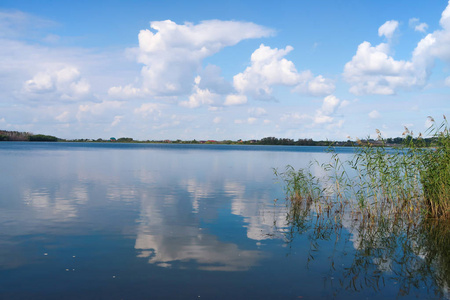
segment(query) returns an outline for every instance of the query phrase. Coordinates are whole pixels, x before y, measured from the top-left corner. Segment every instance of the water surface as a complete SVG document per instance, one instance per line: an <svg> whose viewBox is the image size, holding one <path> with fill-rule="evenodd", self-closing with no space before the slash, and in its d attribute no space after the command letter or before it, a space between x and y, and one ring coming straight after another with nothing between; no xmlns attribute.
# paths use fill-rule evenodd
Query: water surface
<svg viewBox="0 0 450 300"><path fill-rule="evenodd" d="M330 232L318 237L317 227L312 226L314 219L308 219L301 231L286 220L287 210L283 188L274 175L273 168L283 169L288 164L298 168L306 167L311 160L326 161L330 156L322 147L137 144L83 143L24 143L0 142L1 179L0 184L0 298L11 299L291 299L375 299L404 297L441 298L446 294L434 293L444 288L435 286L432 267L416 286L404 293L401 279L392 276L396 266L383 270L375 257L369 257L358 278L358 285L351 283L354 273L345 272L354 266L359 254L356 232L344 227L340 233ZM379 272L383 280L376 284L362 284L368 271ZM339 148L338 152L345 158L353 153L352 148ZM320 168L313 168L313 172L321 173Z"/></svg>

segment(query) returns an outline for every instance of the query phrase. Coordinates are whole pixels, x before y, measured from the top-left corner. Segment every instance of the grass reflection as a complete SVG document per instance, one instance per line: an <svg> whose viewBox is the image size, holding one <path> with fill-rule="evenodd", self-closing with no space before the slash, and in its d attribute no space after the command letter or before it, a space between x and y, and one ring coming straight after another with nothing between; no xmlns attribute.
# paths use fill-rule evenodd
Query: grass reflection
<svg viewBox="0 0 450 300"><path fill-rule="evenodd" d="M367 289L376 293L385 293L388 288L391 294L393 286L397 296L417 296L425 294L432 298L448 298L450 282L450 224L448 220L436 219L423 219L412 223L409 215L402 215L401 213L372 215L369 211L355 211L353 205L348 202L319 202L307 197L287 202L288 208L286 216L288 226L288 230L284 229L286 241L292 245L295 239L301 236L306 236L310 243L308 253L307 264L308 268L314 268L316 254L323 250L330 252L329 258L329 276L324 279L324 283L336 296L343 291L360 292ZM320 249L321 244L326 241L333 243L334 249ZM350 251L340 249L342 244L352 244Z"/></svg>
<svg viewBox="0 0 450 300"><path fill-rule="evenodd" d="M322 164L311 162L309 168L297 170L288 165L283 173L275 170L275 174L283 180L288 206L287 221L288 225L286 240L291 243L297 235L306 234L310 242L308 263L315 259L313 254L319 250L320 242L335 240L331 258L331 274L337 273L338 279L330 284L337 292L341 290L361 291L366 288L379 293L394 286L398 296L423 295L440 298L449 298L450 274L450 129L445 115L444 120L439 126L430 118L432 125L427 132L428 140L423 140L421 133L415 140L411 131L405 128L405 148L390 149L378 130L377 143L357 140L354 154L350 160L345 161L330 147L330 162ZM350 263L346 262L342 268L335 267L336 248L343 239L353 243L354 253ZM314 174L314 166L318 167L320 176Z"/></svg>

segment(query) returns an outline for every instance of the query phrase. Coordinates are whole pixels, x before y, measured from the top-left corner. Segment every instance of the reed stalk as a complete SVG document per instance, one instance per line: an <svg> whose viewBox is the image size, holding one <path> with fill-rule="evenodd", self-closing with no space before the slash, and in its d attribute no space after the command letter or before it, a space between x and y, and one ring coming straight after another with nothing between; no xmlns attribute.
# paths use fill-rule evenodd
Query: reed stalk
<svg viewBox="0 0 450 300"><path fill-rule="evenodd" d="M414 222L422 217L431 218L450 218L450 132L447 121L444 115L444 120L438 127L431 117L432 125L426 134L431 142L431 147L422 147L422 134L415 140L413 134L405 127L405 145L400 148L394 149L387 146L379 130L377 145L367 142L363 142L358 139L354 145L355 153L350 160L342 161L332 146L328 150L331 154L330 162L319 165L326 175L320 178L313 175L311 167L315 162L310 163L309 168L296 170L291 166L287 166L284 172L274 171L282 180L291 203L314 202L318 208L339 204L344 205L350 204L353 210L359 211L366 218L384 217L388 216L392 218L405 218Z"/></svg>

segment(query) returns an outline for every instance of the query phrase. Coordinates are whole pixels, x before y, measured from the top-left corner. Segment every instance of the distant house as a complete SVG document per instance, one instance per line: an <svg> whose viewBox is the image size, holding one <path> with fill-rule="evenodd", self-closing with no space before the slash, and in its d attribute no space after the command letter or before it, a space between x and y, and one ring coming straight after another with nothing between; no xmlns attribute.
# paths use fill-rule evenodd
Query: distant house
<svg viewBox="0 0 450 300"><path fill-rule="evenodd" d="M111 142L115 142L116 140L116 138L112 137L110 139Z"/></svg>

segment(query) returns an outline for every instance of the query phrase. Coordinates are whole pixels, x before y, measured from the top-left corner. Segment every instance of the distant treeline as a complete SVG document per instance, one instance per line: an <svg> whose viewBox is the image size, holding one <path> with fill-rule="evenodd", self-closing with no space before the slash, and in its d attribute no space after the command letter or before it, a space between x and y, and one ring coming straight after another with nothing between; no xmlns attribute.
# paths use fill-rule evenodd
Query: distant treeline
<svg viewBox="0 0 450 300"><path fill-rule="evenodd" d="M31 133L27 132L9 131L0 130L0 141L39 141L54 142L58 141L58 138L53 136L39 134L35 135Z"/></svg>
<svg viewBox="0 0 450 300"><path fill-rule="evenodd" d="M109 139L80 139L68 140L60 139L54 136L38 134L36 135L28 132L8 131L0 130L0 141L37 141L54 142L58 141L75 142L97 142L120 143L163 143L186 144L230 144L263 145L320 146L354 146L359 143L369 143L374 146L389 146L410 145L412 142L415 146L424 147L428 147L433 145L435 138L414 138L411 136L391 138L388 138L384 140L366 139L359 140L356 142L350 140L344 141L315 141L311 139L298 139L296 140L287 138L265 137L259 140L224 140L220 141L214 140L155 140L149 140L141 141L128 137L122 137L117 139L113 137Z"/></svg>
<svg viewBox="0 0 450 300"><path fill-rule="evenodd" d="M415 146L424 147L428 147L433 145L434 138L414 138L410 136L404 137L388 138L383 140L367 139L358 140L357 142L349 140L345 141L329 141L327 140L315 141L311 139L297 139L297 140L286 138L266 137L259 140L220 140L222 141L214 140L179 140L181 139L174 140L146 140L142 141L127 137L122 137L117 139L113 138L106 140L101 138L94 140L84 139L70 140L70 142L101 142L124 143L160 143L183 144L233 144L256 145L278 145L301 146L355 146L359 144L365 144L369 143L373 146L390 146L411 145L412 142Z"/></svg>
<svg viewBox="0 0 450 300"><path fill-rule="evenodd" d="M375 146L379 146L383 145L388 146L409 145L412 143L416 146L423 147L427 147L432 145L436 138L414 138L409 135L405 137L388 138L383 140L371 139L363 139L356 142L350 140L344 141L315 141L311 139L299 139L296 141L292 139L285 138L267 137L260 140L254 141L255 144L268 145L290 145L313 146L327 146L331 145L338 146L354 146L357 144L363 143L364 144L369 143Z"/></svg>

